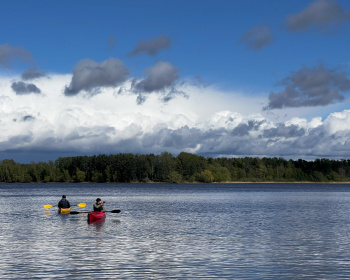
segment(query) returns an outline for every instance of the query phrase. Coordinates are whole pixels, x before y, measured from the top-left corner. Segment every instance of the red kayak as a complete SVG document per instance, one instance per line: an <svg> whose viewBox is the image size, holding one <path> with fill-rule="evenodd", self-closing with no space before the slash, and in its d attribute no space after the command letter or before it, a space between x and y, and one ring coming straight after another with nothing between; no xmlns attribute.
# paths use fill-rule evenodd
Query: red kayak
<svg viewBox="0 0 350 280"><path fill-rule="evenodd" d="M88 215L88 222L90 223L98 221L103 221L106 217L106 213L104 212L89 212Z"/></svg>

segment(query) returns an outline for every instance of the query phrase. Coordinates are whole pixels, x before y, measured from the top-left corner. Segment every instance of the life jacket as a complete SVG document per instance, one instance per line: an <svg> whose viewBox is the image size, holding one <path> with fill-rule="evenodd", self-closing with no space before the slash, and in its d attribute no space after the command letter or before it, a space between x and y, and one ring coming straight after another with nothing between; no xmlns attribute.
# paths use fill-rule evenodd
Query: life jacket
<svg viewBox="0 0 350 280"><path fill-rule="evenodd" d="M58 206L60 208L70 208L70 204L69 201L64 198L63 198L59 201Z"/></svg>
<svg viewBox="0 0 350 280"><path fill-rule="evenodd" d="M103 210L103 206L104 205L95 203L94 205L93 203L93 211L96 212L102 212Z"/></svg>

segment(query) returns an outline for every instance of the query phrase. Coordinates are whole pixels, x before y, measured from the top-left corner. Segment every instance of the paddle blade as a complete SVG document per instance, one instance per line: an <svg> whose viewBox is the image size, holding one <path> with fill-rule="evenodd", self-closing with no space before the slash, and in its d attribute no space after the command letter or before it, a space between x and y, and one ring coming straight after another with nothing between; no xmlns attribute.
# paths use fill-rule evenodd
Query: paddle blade
<svg viewBox="0 0 350 280"><path fill-rule="evenodd" d="M82 213L83 212L73 211L72 211L68 214L74 215Z"/></svg>
<svg viewBox="0 0 350 280"><path fill-rule="evenodd" d="M109 211L112 213L120 213L122 211L118 209L116 210Z"/></svg>
<svg viewBox="0 0 350 280"><path fill-rule="evenodd" d="M50 205L44 205L42 206L46 209L52 208L54 206Z"/></svg>
<svg viewBox="0 0 350 280"><path fill-rule="evenodd" d="M86 203L80 203L76 206L81 207L86 207Z"/></svg>

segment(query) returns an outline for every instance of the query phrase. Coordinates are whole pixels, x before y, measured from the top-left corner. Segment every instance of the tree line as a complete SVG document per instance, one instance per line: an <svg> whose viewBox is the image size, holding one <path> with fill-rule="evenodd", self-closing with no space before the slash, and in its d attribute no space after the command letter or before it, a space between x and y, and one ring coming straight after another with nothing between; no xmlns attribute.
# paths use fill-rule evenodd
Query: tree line
<svg viewBox="0 0 350 280"><path fill-rule="evenodd" d="M171 183L192 182L202 182L206 183L219 182L299 182L303 181L314 182L341 182L350 181L350 160L317 159L313 161L297 160L286 160L282 158L261 158L255 157L233 158L216 158L206 157L184 152L175 157L170 153L164 152L159 155L150 154L146 155L129 153L125 154L69 157L61 157L54 161L22 164L9 159L0 161L0 182L12 183L17 182L27 183L34 182L96 182L100 183L153 182L167 182Z"/></svg>

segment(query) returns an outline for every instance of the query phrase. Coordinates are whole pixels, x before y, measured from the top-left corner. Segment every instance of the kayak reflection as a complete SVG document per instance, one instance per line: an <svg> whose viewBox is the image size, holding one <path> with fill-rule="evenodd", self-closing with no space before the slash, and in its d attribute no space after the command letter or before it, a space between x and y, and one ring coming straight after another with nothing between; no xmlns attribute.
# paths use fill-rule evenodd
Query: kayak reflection
<svg viewBox="0 0 350 280"><path fill-rule="evenodd" d="M93 211L94 212L89 212L88 215L88 223L91 223L99 221L104 221L106 217L106 213L105 212Z"/></svg>

